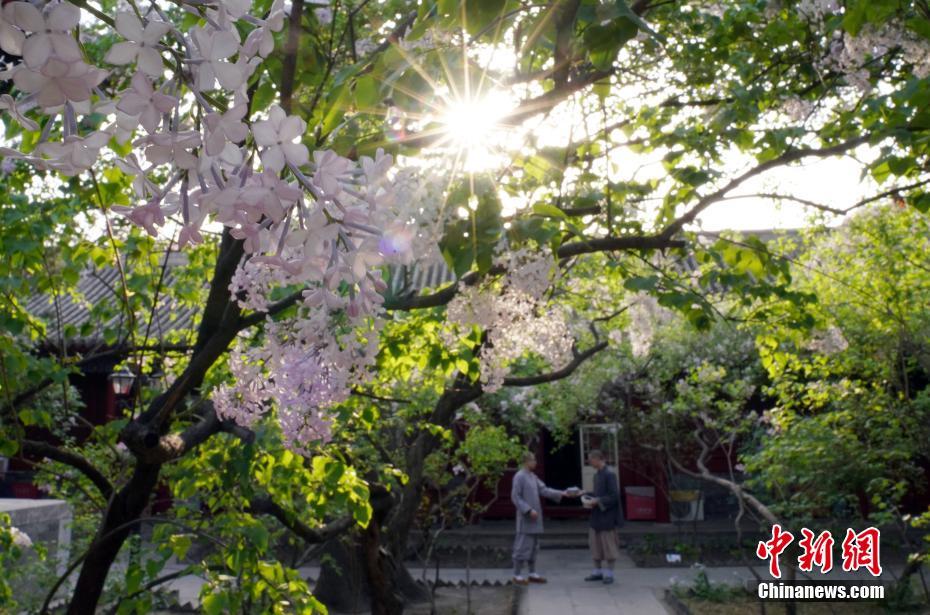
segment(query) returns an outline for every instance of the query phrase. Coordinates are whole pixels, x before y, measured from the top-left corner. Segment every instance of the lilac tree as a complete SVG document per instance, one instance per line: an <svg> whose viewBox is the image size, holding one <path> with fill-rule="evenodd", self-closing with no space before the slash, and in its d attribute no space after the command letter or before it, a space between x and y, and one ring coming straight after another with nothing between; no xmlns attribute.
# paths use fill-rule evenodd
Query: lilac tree
<svg viewBox="0 0 930 615"><path fill-rule="evenodd" d="M69 612L85 612L98 603L115 557L141 518L167 465L193 455L221 432L252 442L264 420L275 423L289 451L309 460L339 425L339 409L377 380L380 359L409 314L411 331L436 318L444 328L420 369L443 367L424 425L448 427L460 408L490 389L538 384L565 377L606 345L595 323L620 311L621 289L587 291L586 302L605 309L571 313L560 308L579 263L597 253L596 267L623 277L628 290L646 292L701 325L716 308L704 297L722 282L745 303L790 296L789 273L759 246L709 245L694 232L703 213L724 200L747 198L794 202L835 215L889 196L927 208L925 168L927 8L924 2L675 2L564 0L545 6L515 2L355 3L307 12L303 1L184 0L177 2L64 2L8 2L0 12L5 169L25 169L77 196L87 233L112 249L127 325L120 356L143 360L148 334L141 335L125 248L126 221L189 254L216 244L193 341L169 376L120 423L118 438L132 458L130 474L115 480L73 449L16 437L17 447L73 467L96 487L106 502L95 537L81 559ZM382 527L393 558L401 556L423 491L422 461L439 445L439 434L430 427L409 430L399 444L408 481L392 493L372 494L372 512L307 525L265 494L247 503L253 513L272 516L309 542L319 542L360 522L365 528L369 576L383 611L398 612L390 563L379 560ZM856 203L825 203L759 186L772 171L815 160L856 154L874 191ZM509 134L498 171L464 172L434 148L459 160L500 133ZM426 265L440 255L457 279L432 291L404 283L403 265ZM10 369L4 366L5 409L18 429L17 411L58 378L11 387ZM704 266L698 277L683 280L675 261L693 255ZM484 103L490 83L503 92L500 106ZM21 319L15 297L3 307L10 323ZM16 347L18 332L4 332L4 350ZM502 49L509 52L505 69L492 57ZM31 204L18 199L6 211L11 215ZM42 268L41 240L30 257ZM61 373L74 366L62 351ZM13 247L5 271L17 269ZM627 164L620 150L644 163Z"/></svg>

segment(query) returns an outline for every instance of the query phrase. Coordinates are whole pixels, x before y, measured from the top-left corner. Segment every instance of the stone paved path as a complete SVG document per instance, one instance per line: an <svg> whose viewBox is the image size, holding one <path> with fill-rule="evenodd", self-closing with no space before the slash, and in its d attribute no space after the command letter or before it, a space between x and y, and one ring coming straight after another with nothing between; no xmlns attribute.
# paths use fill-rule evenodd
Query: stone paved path
<svg viewBox="0 0 930 615"><path fill-rule="evenodd" d="M664 615L668 613L659 598L663 587L670 581L667 572L642 576L626 554L622 554L615 571L615 584L608 586L598 583L586 582L582 579L591 572L592 565L585 550L573 549L541 550L536 568L550 581L545 585L531 585L526 588L520 606L520 615Z"/></svg>

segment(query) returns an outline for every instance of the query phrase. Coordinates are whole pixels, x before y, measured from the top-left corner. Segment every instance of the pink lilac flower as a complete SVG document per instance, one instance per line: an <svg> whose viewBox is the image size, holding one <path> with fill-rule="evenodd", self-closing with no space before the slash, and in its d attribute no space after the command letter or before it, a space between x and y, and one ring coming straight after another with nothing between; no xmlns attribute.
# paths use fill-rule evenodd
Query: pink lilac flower
<svg viewBox="0 0 930 615"><path fill-rule="evenodd" d="M132 87L123 94L116 108L135 120L150 134L156 132L163 116L171 112L178 103L178 99L154 89L150 82L142 72L136 72L132 78Z"/></svg>

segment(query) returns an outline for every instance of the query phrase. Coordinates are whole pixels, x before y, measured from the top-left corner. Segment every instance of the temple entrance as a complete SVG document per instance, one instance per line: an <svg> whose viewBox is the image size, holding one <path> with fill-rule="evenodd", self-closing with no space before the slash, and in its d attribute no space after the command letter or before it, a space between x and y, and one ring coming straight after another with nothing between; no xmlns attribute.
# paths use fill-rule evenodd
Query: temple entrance
<svg viewBox="0 0 930 615"><path fill-rule="evenodd" d="M604 454L607 464L617 473L619 458L618 433L619 425L615 423L599 424L581 425L578 430L579 436L579 458L582 470L582 487L586 492L593 491L595 469L587 464L588 453L593 450L599 450Z"/></svg>

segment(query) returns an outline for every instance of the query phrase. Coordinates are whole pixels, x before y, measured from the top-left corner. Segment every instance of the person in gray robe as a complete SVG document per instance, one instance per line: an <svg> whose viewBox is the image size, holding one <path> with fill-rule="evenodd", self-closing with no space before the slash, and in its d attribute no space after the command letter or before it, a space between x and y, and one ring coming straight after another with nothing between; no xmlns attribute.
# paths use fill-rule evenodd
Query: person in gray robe
<svg viewBox="0 0 930 615"><path fill-rule="evenodd" d="M535 572L536 554L538 550L538 540L543 531L543 521L541 497L557 502L563 497L576 497L575 494L549 488L534 473L537 464L535 456L532 452L525 452L522 459L523 466L514 476L511 494L511 499L516 509L516 534L513 549L514 583L524 585L530 583L545 583L546 579ZM528 578L522 574L524 564L528 566Z"/></svg>

